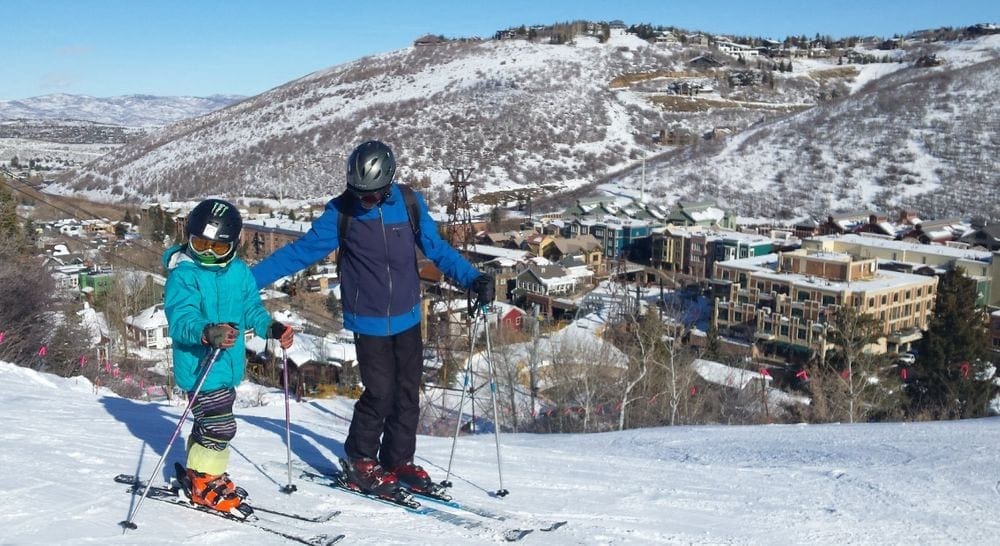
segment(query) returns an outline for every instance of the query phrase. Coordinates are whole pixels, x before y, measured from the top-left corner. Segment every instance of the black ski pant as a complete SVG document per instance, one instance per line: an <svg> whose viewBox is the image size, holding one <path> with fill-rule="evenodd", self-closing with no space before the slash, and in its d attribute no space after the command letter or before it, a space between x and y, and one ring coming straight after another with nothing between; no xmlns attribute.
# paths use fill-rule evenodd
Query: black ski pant
<svg viewBox="0 0 1000 546"><path fill-rule="evenodd" d="M359 369L364 391L355 405L353 417L344 446L346 455L351 459L368 458L377 460L385 468L390 469L397 465L412 461L415 453L416 431L419 419L419 390L423 369L421 329L419 324L403 332L390 336L375 336L355 334L355 343Z"/></svg>

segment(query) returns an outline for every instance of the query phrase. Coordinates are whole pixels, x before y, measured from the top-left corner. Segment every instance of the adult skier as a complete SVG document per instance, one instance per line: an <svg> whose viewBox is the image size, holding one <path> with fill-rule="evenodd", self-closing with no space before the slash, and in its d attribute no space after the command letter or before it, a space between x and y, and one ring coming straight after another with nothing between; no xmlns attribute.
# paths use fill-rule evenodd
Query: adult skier
<svg viewBox="0 0 1000 546"><path fill-rule="evenodd" d="M289 348L294 340L291 327L273 320L262 303L251 272L244 262L236 256L242 225L241 215L235 205L220 199L207 199L198 204L187 217L184 244L171 247L163 254L163 264L168 273L164 296L164 307L171 339L175 382L192 397L202 371L200 364L213 348L223 349L212 366L191 406L194 424L187 442L186 473L178 477L193 502L221 511L233 513L243 500L226 472L230 453L229 444L236 434L236 422L232 413L236 387L242 381L245 370L244 332L251 327L259 336L278 339L282 348Z"/></svg>
<svg viewBox="0 0 1000 546"><path fill-rule="evenodd" d="M413 462L419 413L419 388L423 367L421 331L420 281L416 267L416 247L456 284L475 290L478 307L494 301L494 278L476 269L440 237L422 196L408 187L393 183L397 164L391 148L373 139L356 146L347 162L346 191L328 202L324 212L301 238L283 247L252 268L258 287L264 287L284 276L300 271L337 250L344 326L353 332L364 391L356 405L344 448L346 456L342 464L348 484L373 495L392 496L398 491L400 480L416 492L429 491L434 486L426 470Z"/></svg>

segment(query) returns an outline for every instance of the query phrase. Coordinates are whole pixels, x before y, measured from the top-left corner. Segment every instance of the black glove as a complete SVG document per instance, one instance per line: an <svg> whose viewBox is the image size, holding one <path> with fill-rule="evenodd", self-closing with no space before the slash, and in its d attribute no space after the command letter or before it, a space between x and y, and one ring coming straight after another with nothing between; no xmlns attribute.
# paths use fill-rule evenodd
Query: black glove
<svg viewBox="0 0 1000 546"><path fill-rule="evenodd" d="M237 338L238 332L234 326L228 323L220 323L206 326L203 331L202 338L202 343L212 346L214 348L221 348L226 349L234 346Z"/></svg>
<svg viewBox="0 0 1000 546"><path fill-rule="evenodd" d="M495 299L495 280L494 276L488 273L483 273L473 281L471 289L475 292L477 297L476 306L477 309L491 304Z"/></svg>
<svg viewBox="0 0 1000 546"><path fill-rule="evenodd" d="M292 345L293 339L293 329L289 326L274 320L269 328L268 337L272 339L277 339L283 349L287 349Z"/></svg>

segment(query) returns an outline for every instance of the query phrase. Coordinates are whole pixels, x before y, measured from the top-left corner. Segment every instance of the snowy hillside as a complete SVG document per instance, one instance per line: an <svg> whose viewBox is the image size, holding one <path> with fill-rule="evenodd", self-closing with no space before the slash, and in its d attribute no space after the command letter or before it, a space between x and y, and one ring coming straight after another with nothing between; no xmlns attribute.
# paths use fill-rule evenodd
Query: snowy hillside
<svg viewBox="0 0 1000 546"><path fill-rule="evenodd" d="M240 96L219 95L208 97L161 97L146 95L132 95L100 98L81 95L53 94L24 99L0 101L0 120L77 120L130 127L160 127L185 119L191 118L223 108L245 98Z"/></svg>
<svg viewBox="0 0 1000 546"><path fill-rule="evenodd" d="M999 129L1000 104L992 97L1000 79L1000 35L975 40L922 46L914 51L934 55L945 64L927 68L893 63L866 65L857 78L856 92L846 98L822 104L786 119L756 126L719 145L681 152L646 165L647 187L657 196L697 198L716 197L743 214L790 218L805 210L819 217L832 211L876 209L890 212L904 207L930 217L965 217L977 215L1000 220L1000 179L996 167L1000 143L995 137ZM614 181L635 189L641 185L641 174L635 172Z"/></svg>
<svg viewBox="0 0 1000 546"><path fill-rule="evenodd" d="M956 213L998 216L993 159L998 154L995 132L998 35L953 42L913 42L891 53L870 49L855 52L882 61L841 66L838 58L796 59L792 72L774 70L763 61L742 62L708 47L648 43L632 35L618 35L604 43L579 35L571 45L504 41L458 42L406 48L318 71L227 109L176 125L108 155L67 177L55 190L81 192L98 199L142 198L169 187L173 199L218 194L225 196L324 199L341 183L344 159L354 145L367 138L379 137L395 147L403 180L429 182L432 205L448 202L449 167L472 168L470 195L544 185L567 191L609 181L637 188L643 181L652 195L670 200L718 196L742 216L785 216L871 206L910 205L926 218ZM660 145L666 133L695 138L682 146ZM933 53L944 65L916 69L915 60ZM689 61L711 54L722 66L702 69ZM757 84L734 83L737 76Z"/></svg>
<svg viewBox="0 0 1000 546"><path fill-rule="evenodd" d="M310 515L338 509L342 513L326 523L278 523L284 531L304 535L344 533L346 544L484 544L501 542L497 534L510 527L537 527L553 521L566 521L568 525L551 532L534 531L522 540L529 544L993 544L1000 532L1000 419L902 424L659 428L590 435L502 434L503 484L511 493L501 500L487 494L499 487L493 434L460 437L452 475L455 496L468 506L507 515L503 522L457 513L483 523L472 529L382 505L293 477L299 491L287 496L278 490L287 483L283 398L248 385L241 388L242 400L262 400L266 405L236 409L239 427L230 468L236 482L248 489L258 505ZM146 501L134 520L139 528L124 534L118 525L138 501L110 479L121 472L149 476L183 409L176 405L122 399L79 378L64 379L0 362L0 405L4 413L0 461L5 508L0 514L0 544L285 544L285 540L250 527L154 501ZM341 453L352 405L346 399L292 402L292 457L297 463L323 469ZM418 460L438 479L444 478L451 443L449 438L418 437ZM175 443L168 460L181 460L181 441Z"/></svg>

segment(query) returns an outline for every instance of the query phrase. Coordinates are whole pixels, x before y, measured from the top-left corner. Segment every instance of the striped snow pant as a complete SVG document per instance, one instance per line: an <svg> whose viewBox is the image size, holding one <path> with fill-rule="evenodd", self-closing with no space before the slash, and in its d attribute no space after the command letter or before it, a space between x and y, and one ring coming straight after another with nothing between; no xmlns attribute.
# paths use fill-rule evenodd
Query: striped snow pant
<svg viewBox="0 0 1000 546"><path fill-rule="evenodd" d="M237 428L236 422L232 411L235 400L235 388L224 388L207 392L199 393L191 408L191 412L194 418L194 423L189 441L213 451L222 451L227 448L230 440L235 436Z"/></svg>

